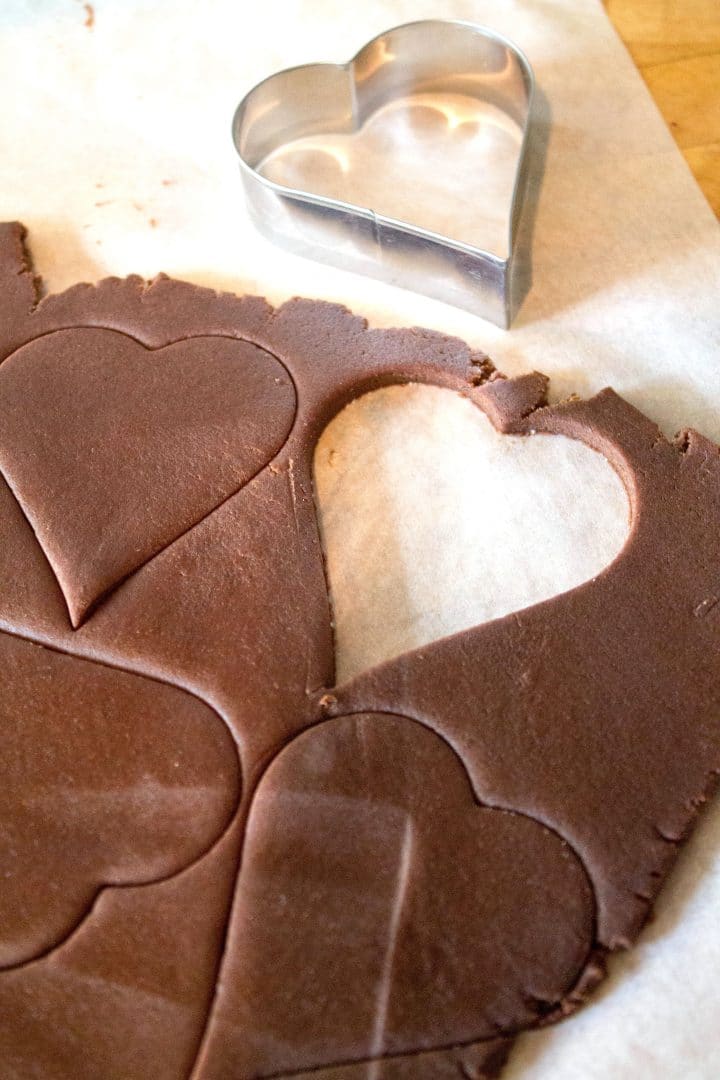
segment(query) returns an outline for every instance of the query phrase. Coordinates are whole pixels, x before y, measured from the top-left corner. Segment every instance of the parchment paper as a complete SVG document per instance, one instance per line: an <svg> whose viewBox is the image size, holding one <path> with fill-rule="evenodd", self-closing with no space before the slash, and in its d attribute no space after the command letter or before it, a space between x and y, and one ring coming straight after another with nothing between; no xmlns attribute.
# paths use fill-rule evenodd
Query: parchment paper
<svg viewBox="0 0 720 1080"><path fill-rule="evenodd" d="M101 0L91 9L76 0L5 0L0 7L0 219L21 219L29 226L36 265L52 290L113 274L165 272L213 287L265 294L274 303L296 294L340 300L379 325L418 324L457 334L489 353L507 374L538 368L552 375L553 396L587 395L610 383L671 433L688 424L720 440L720 229L597 0L369 0L358 6L319 0L270 0L247 6L232 0ZM423 17L457 17L484 23L511 37L529 54L540 87L534 151L546 166L533 211L523 217L524 241L532 246L533 283L510 333L441 303L284 253L255 233L244 207L228 128L234 105L256 80L279 68L314 60L345 62L369 37L394 24ZM316 456L343 671L548 595L591 576L617 553L627 530L627 501L610 467L596 455L564 440L498 440L485 421L447 391L390 390L351 406L325 435ZM637 1079L709 1080L720 1075L720 802L716 801L701 823L636 950L613 964L611 978L589 1008L562 1026L523 1038L506 1075L513 1080Z"/></svg>

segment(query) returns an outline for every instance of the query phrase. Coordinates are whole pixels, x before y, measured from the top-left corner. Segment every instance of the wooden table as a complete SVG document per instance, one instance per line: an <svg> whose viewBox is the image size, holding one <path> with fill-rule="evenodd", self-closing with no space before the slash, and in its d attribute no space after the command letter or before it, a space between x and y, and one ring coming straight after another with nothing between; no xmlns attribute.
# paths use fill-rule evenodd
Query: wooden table
<svg viewBox="0 0 720 1080"><path fill-rule="evenodd" d="M606 10L637 65L699 184L718 217L720 217L720 0L605 0Z"/></svg>

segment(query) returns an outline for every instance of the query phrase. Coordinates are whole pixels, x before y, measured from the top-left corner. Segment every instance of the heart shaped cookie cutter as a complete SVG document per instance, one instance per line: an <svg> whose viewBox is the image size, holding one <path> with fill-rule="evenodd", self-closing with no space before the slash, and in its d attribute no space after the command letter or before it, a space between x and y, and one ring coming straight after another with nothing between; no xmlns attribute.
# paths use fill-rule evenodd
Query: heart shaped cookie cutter
<svg viewBox="0 0 720 1080"><path fill-rule="evenodd" d="M414 290L467 309L505 328L511 324L513 303L512 284L517 227L527 174L528 132L535 82L529 61L513 43L496 32L468 22L427 20L400 25L373 38L345 65L316 63L279 71L254 87L242 100L233 119L233 136L251 216L262 232L291 251ZM315 193L273 178L270 165L289 148L324 149L321 140L359 134L384 110L399 105L431 108L445 117L447 132L465 126L465 162L472 170L474 190L466 186L459 200L441 160L428 161L428 169L447 179L451 202L464 208L458 236L452 237L449 229L429 228L380 211L381 207L364 207L320 189ZM492 159L492 131L512 144L512 181L503 189L499 252L465 238L480 225L472 213ZM348 171L347 156L334 150L341 171Z"/></svg>

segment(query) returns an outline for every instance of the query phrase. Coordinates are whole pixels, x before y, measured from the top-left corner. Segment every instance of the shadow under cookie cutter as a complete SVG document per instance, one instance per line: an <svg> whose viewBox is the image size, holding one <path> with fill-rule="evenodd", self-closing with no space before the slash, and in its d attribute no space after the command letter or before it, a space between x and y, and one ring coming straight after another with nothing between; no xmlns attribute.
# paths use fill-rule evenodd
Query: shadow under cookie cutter
<svg viewBox="0 0 720 1080"><path fill-rule="evenodd" d="M233 119L233 136L250 213L260 231L293 252L411 289L466 309L507 329L514 315L512 281L516 257L516 234L527 177L528 135L535 86L533 73L527 58L512 42L494 31L466 22L427 19L402 25L376 36L345 65L314 63L283 70L258 83L241 101ZM415 95L459 95L478 106L478 121L489 109L511 120L517 142L514 180L503 201L507 217L505 250L500 254L431 229L320 193L316 194L277 182L262 173L269 158L296 140L357 132L383 107ZM472 219L473 190L467 190L464 217ZM483 184L483 175L478 174L476 192Z"/></svg>

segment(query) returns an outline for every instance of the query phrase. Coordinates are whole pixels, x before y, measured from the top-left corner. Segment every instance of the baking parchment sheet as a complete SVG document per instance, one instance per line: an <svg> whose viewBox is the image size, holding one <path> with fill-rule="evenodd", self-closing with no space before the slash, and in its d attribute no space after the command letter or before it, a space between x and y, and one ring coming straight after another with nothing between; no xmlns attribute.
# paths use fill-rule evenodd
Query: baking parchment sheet
<svg viewBox="0 0 720 1080"><path fill-rule="evenodd" d="M552 396L589 395L609 383L672 434L687 425L720 440L720 229L597 0L368 0L359 6L324 0L269 0L249 6L230 0L100 0L91 7L73 0L4 0L0 7L0 220L20 219L29 227L35 264L51 290L113 274L164 272L212 287L267 295L274 304L296 294L334 299L367 316L374 326L419 324L460 335L510 375L537 368L552 376ZM287 254L256 234L245 209L228 128L234 106L255 81L281 67L317 60L344 62L374 34L401 22L428 17L455 17L482 23L512 37L530 57L539 85L535 141L536 179L520 240L532 249L532 284L510 332L441 303ZM395 388L356 403L334 421L317 450L317 475L338 625L341 675L435 637L554 593L587 578L615 557L627 532L627 501L615 475L599 456L564 439L502 440L470 406L445 390ZM716 799L688 847L636 949L612 963L611 977L586 1010L560 1026L521 1038L508 1071L510 1080L636 1079L708 1080L720 1075L720 804ZM471 201L467 177L445 172L448 189Z"/></svg>

